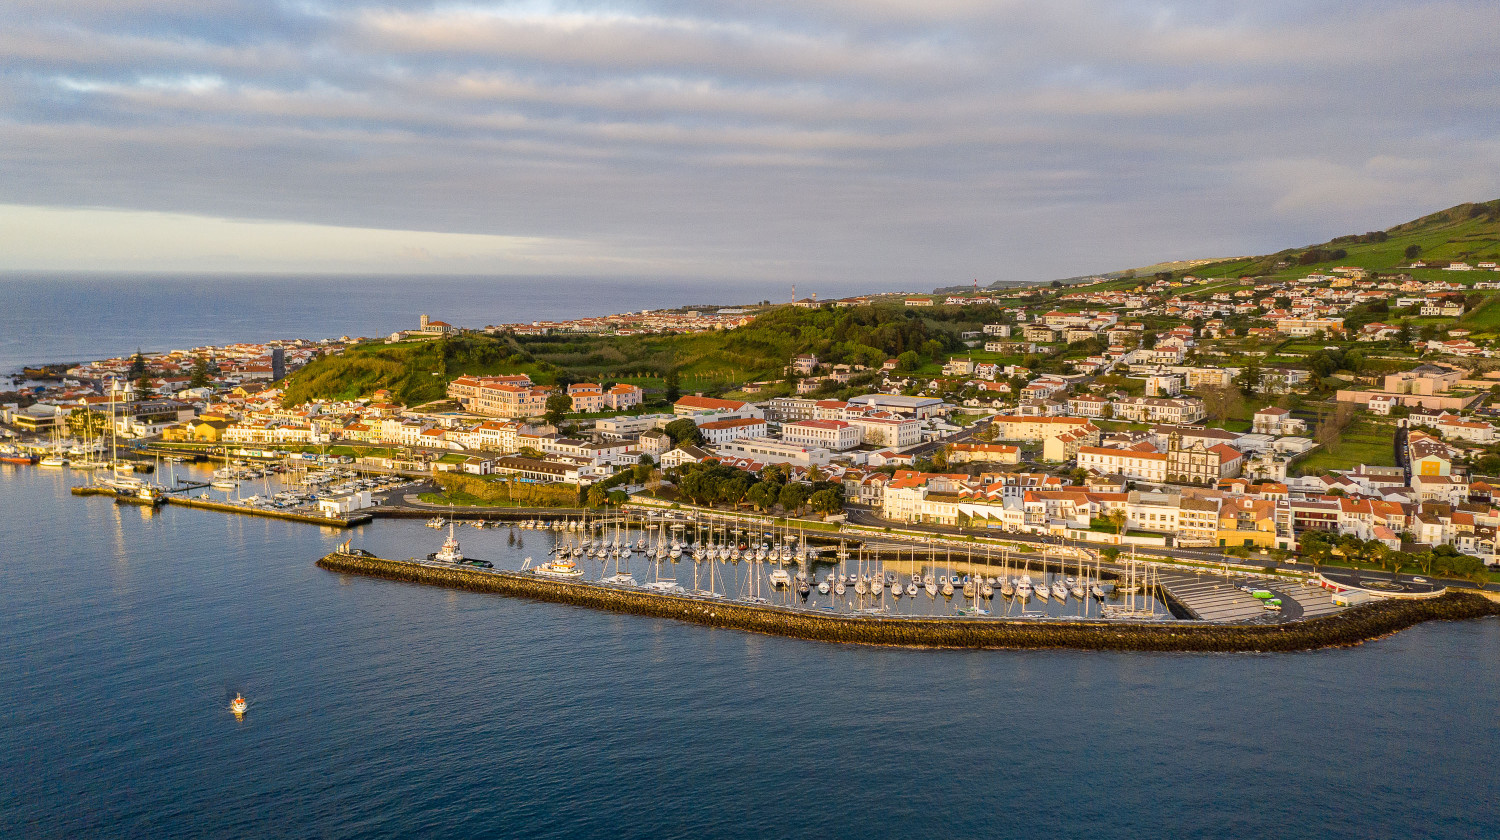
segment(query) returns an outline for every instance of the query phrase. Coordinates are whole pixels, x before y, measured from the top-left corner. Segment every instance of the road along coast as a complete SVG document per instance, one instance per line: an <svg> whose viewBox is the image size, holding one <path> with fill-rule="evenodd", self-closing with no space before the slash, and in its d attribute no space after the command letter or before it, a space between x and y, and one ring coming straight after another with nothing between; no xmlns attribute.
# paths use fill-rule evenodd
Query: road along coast
<svg viewBox="0 0 1500 840"><path fill-rule="evenodd" d="M481 570L385 559L357 551L331 553L316 563L329 571L505 595L815 641L892 646L964 649L1070 649L1169 652L1286 652L1352 645L1393 634L1422 622L1500 616L1500 605L1476 595L1452 592L1437 598L1417 601L1391 600L1368 603L1334 615L1275 625L1243 625L1172 621L1150 622L1072 619L937 618L827 615L726 599L654 593L632 587L548 579L529 572Z"/></svg>

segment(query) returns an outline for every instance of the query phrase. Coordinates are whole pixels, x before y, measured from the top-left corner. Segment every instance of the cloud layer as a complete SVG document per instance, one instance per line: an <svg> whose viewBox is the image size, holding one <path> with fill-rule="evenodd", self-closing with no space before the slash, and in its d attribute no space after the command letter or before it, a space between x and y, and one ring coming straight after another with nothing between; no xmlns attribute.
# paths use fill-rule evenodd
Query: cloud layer
<svg viewBox="0 0 1500 840"><path fill-rule="evenodd" d="M1386 225L1454 203L1500 196L1500 51L1492 3L1130 3L993 0L744 0L496 3L0 0L0 205L0 267L122 267L133 258L117 235L72 248L104 219L161 233L143 261L173 267L379 270L399 251L402 270L638 273L805 279L828 277L913 286L991 279L1045 279L1172 258L1256 252ZM281 248L248 222L274 222L296 247ZM58 211L107 207L109 215Z"/></svg>

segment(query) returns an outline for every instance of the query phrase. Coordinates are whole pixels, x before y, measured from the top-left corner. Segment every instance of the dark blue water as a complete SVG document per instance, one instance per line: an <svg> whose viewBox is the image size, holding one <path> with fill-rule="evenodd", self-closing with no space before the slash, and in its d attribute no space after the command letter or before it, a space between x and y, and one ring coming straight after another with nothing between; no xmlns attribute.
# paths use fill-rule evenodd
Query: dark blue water
<svg viewBox="0 0 1500 840"><path fill-rule="evenodd" d="M174 508L154 512L66 495L67 474L0 466L0 835L11 837L1079 837L1472 838L1500 834L1495 759L1500 752L1500 621L1429 625L1353 649L1278 656L1121 655L1074 652L930 652L829 646L483 595L334 575L312 566L343 535L306 526ZM420 522L379 522L359 530L355 543L377 550L434 541ZM236 690L252 702L242 723L225 709ZM487 553L507 550L491 531Z"/></svg>
<svg viewBox="0 0 1500 840"><path fill-rule="evenodd" d="M0 375L26 364L84 360L132 353L138 348L150 352L243 341L256 342L280 338L336 338L340 336L379 336L415 327L421 313L465 327L595 316L688 305L722 305L789 300L791 286L771 282L534 277L293 277L0 273ZM867 284L829 282L799 291L800 297L816 291L824 298L882 291Z"/></svg>

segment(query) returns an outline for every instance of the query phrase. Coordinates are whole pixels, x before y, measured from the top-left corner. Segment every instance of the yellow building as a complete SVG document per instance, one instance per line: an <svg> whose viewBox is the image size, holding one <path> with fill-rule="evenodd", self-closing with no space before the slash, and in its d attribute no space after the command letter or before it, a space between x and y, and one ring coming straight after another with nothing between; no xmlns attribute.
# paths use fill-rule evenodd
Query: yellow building
<svg viewBox="0 0 1500 840"><path fill-rule="evenodd" d="M1220 547L1272 548L1277 546L1277 536L1275 516L1276 506L1275 501L1253 498L1235 498L1224 500L1219 515L1217 539Z"/></svg>

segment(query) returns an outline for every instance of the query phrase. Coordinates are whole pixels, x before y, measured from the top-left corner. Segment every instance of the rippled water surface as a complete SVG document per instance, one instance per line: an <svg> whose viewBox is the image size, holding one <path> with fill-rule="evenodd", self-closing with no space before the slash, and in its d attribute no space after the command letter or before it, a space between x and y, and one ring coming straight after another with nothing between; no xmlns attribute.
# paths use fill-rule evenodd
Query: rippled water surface
<svg viewBox="0 0 1500 840"><path fill-rule="evenodd" d="M155 512L66 495L67 473L0 466L0 779L0 836L585 837L1496 837L1500 621L1429 625L1353 649L1278 656L1123 655L1076 652L931 652L831 646L462 592L334 575L312 564L345 535L314 527L171 507ZM373 523L353 536L367 548L435 546L436 532L409 521ZM237 690L250 699L250 712L238 723L226 707Z"/></svg>

